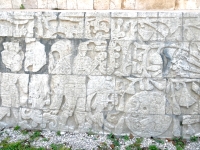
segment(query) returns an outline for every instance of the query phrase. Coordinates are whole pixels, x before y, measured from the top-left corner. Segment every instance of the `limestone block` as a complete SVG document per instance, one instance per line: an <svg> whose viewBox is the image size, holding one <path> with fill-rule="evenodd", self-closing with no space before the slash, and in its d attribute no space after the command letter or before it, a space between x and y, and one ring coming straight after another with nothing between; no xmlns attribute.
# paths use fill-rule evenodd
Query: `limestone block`
<svg viewBox="0 0 200 150"><path fill-rule="evenodd" d="M116 96L114 89L115 85L115 77L107 76L89 76L89 80L87 86L87 100L86 109L89 113L88 114L90 122L95 126L95 130L98 132L102 131L101 130L101 128L104 124L104 129L108 129L109 127L109 122L105 123L104 120L105 117L103 112L106 111L104 112L110 111L114 109Z"/></svg>
<svg viewBox="0 0 200 150"><path fill-rule="evenodd" d="M12 8L15 9L20 9L21 3L22 5L22 0L12 0Z"/></svg>
<svg viewBox="0 0 200 150"><path fill-rule="evenodd" d="M135 9L140 9L144 10L151 9L160 9L160 10L164 9L173 10L175 7L175 0L167 0L169 1L161 0L150 0L152 1L146 0L136 0L136 5Z"/></svg>
<svg viewBox="0 0 200 150"><path fill-rule="evenodd" d="M137 38L137 13L130 13L132 14L126 13L119 13L115 12L117 13L112 13L111 24L111 39L116 40L136 40Z"/></svg>
<svg viewBox="0 0 200 150"><path fill-rule="evenodd" d="M112 74L116 76L130 76L131 74L132 64L132 60L131 55L132 45L131 41L116 41L112 40L111 42L110 40L108 51L107 69L107 75L112 75Z"/></svg>
<svg viewBox="0 0 200 150"><path fill-rule="evenodd" d="M52 113L49 112L45 114L46 118L46 124L48 124L48 119L53 118L58 119L56 124L59 129L66 131L72 130L76 130L78 127L81 131L84 127L86 120L83 118L86 117L86 88L86 79L84 76L66 75L53 75L51 79L51 84L50 82L51 90L51 102L49 108ZM76 120L72 122L72 118ZM69 124L71 123L69 122L73 123L73 126Z"/></svg>
<svg viewBox="0 0 200 150"><path fill-rule="evenodd" d="M24 57L24 54L19 45L19 43L15 42L5 42L3 43L4 49L1 53L2 57L2 61L5 65L8 68L12 71L14 72L19 71L21 70Z"/></svg>
<svg viewBox="0 0 200 150"><path fill-rule="evenodd" d="M11 107L18 107L16 108L23 106L27 106L28 91L28 87L29 75L25 74L15 74L3 73L2 75L1 92L2 105L0 106Z"/></svg>
<svg viewBox="0 0 200 150"><path fill-rule="evenodd" d="M0 107L0 129L12 127L16 126L18 122L19 116L19 112L17 108L16 108Z"/></svg>
<svg viewBox="0 0 200 150"><path fill-rule="evenodd" d="M76 10L77 8L77 0L67 0L67 10Z"/></svg>
<svg viewBox="0 0 200 150"><path fill-rule="evenodd" d="M134 75L136 77L148 77L146 78L153 77L162 77L162 75L163 61L159 51L162 44L154 42L153 41L150 45L146 44L141 44L138 42L134 42L132 46L133 46L132 51L132 75Z"/></svg>
<svg viewBox="0 0 200 150"><path fill-rule="evenodd" d="M156 41L157 39L157 33L158 35L157 31L158 27L157 21L158 23L157 14L158 13L145 13L139 12L138 15L138 39L141 41Z"/></svg>
<svg viewBox="0 0 200 150"><path fill-rule="evenodd" d="M47 12L41 13L43 12L38 12L36 13L35 14L36 19L35 28L36 30L35 34L37 38L56 38L57 34L56 36L58 24L57 17L58 13L56 12Z"/></svg>
<svg viewBox="0 0 200 150"><path fill-rule="evenodd" d="M48 7L47 5L48 9L54 9L58 8L58 5L57 0L48 0Z"/></svg>
<svg viewBox="0 0 200 150"><path fill-rule="evenodd" d="M67 40L61 40L59 41L58 41L52 45L50 54L49 55L49 67L48 67L50 75L51 74L71 74L71 69L72 71L71 65L72 53L72 49L71 42Z"/></svg>
<svg viewBox="0 0 200 150"><path fill-rule="evenodd" d="M78 75L101 75L106 74L106 70L107 54L106 50L107 46L107 42L98 40L99 41L94 41L90 40L92 41L83 42L79 44L78 49L78 53L74 59L73 64L73 74Z"/></svg>
<svg viewBox="0 0 200 150"><path fill-rule="evenodd" d="M5 12L1 12L0 15L0 36L10 36L14 35L12 34L13 30L13 24L12 26L13 18L13 12L9 12L3 11Z"/></svg>
<svg viewBox="0 0 200 150"><path fill-rule="evenodd" d="M29 94L28 103L30 106L30 108L41 109L46 109L49 104L50 106L50 88L48 84L49 76L46 74L34 74L36 75L32 75L30 80L29 87Z"/></svg>
<svg viewBox="0 0 200 150"><path fill-rule="evenodd" d="M57 0L58 9L67 9L67 0Z"/></svg>
<svg viewBox="0 0 200 150"><path fill-rule="evenodd" d="M200 95L199 94L199 79L170 79L167 84L167 88L166 90L168 102L167 109L166 113L170 114L180 115L183 114L187 115L192 114L198 114L199 112L199 102L198 100Z"/></svg>
<svg viewBox="0 0 200 150"><path fill-rule="evenodd" d="M20 115L18 125L22 128L29 129L38 128L42 128L43 126L42 121L43 117L41 116L43 115L41 110L34 109L24 108L20 108L19 113Z"/></svg>
<svg viewBox="0 0 200 150"><path fill-rule="evenodd" d="M200 65L199 67L200 63L200 42L192 42L190 43L186 43L188 44L188 48L190 51L190 53L187 58L187 61L189 65L189 68L186 69L188 69L190 78L199 78L200 76Z"/></svg>
<svg viewBox="0 0 200 150"><path fill-rule="evenodd" d="M23 4L26 9L37 9L38 7L38 0L21 0L22 3L20 4Z"/></svg>
<svg viewBox="0 0 200 150"><path fill-rule="evenodd" d="M181 10L186 9L197 9L198 7L197 2L199 1L197 0L176 0L175 7L175 9Z"/></svg>
<svg viewBox="0 0 200 150"><path fill-rule="evenodd" d="M37 41L32 41L34 42L27 43L26 46L25 61L24 65L25 69L25 71L36 72L40 70L46 63L46 59L45 46L39 42Z"/></svg>
<svg viewBox="0 0 200 150"><path fill-rule="evenodd" d="M182 121L183 127L183 136L184 138L188 138L192 136L199 136L200 132L199 127L200 120L200 116L198 115L184 115L183 118L183 123Z"/></svg>
<svg viewBox="0 0 200 150"><path fill-rule="evenodd" d="M22 11L24 12L20 11L22 12L19 11L17 11L13 13L13 37L33 37L34 32L33 27L34 29L34 12L28 12Z"/></svg>
<svg viewBox="0 0 200 150"><path fill-rule="evenodd" d="M64 34L64 38L81 38L83 37L84 25L84 13L80 12L71 13L67 12L62 12L59 16L59 18L58 16L60 22L59 23L59 27L58 25L57 32L60 33L62 34L58 34L62 37Z"/></svg>
<svg viewBox="0 0 200 150"><path fill-rule="evenodd" d="M77 0L77 9L80 10L93 10L93 0Z"/></svg>
<svg viewBox="0 0 200 150"><path fill-rule="evenodd" d="M92 39L109 39L110 37L110 31L109 33L110 27L110 14L108 13L101 13L95 12L93 13L86 13L85 24L85 38Z"/></svg>
<svg viewBox="0 0 200 150"><path fill-rule="evenodd" d="M121 2L122 4L121 0L110 0L110 9L120 10L121 8Z"/></svg>
<svg viewBox="0 0 200 150"><path fill-rule="evenodd" d="M135 9L136 1L137 0L122 0L122 7L121 5L122 9L131 10Z"/></svg>
<svg viewBox="0 0 200 150"><path fill-rule="evenodd" d="M158 40L161 41L182 41L182 13L178 12L175 13L159 12L158 25Z"/></svg>
<svg viewBox="0 0 200 150"><path fill-rule="evenodd" d="M0 0L0 9L8 9L8 8L12 9L12 1L10 0L5 0L7 1L3 0Z"/></svg>
<svg viewBox="0 0 200 150"><path fill-rule="evenodd" d="M109 9L110 1L111 0L102 0L104 1L100 0L94 0L94 9L97 10L108 10Z"/></svg>
<svg viewBox="0 0 200 150"><path fill-rule="evenodd" d="M48 8L48 0L38 0L38 9L43 9Z"/></svg>
<svg viewBox="0 0 200 150"><path fill-rule="evenodd" d="M196 13L192 14L184 14L183 21L183 35L184 41L200 41L200 37L198 36L200 33L199 22L200 20L199 13Z"/></svg>

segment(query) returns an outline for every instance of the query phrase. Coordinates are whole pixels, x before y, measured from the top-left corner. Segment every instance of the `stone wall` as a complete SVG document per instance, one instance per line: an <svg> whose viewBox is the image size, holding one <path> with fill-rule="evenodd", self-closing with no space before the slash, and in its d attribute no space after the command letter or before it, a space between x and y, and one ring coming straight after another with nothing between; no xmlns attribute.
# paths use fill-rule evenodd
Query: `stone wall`
<svg viewBox="0 0 200 150"><path fill-rule="evenodd" d="M59 130L73 132L86 132L90 130L99 133L107 133L124 134L131 133L138 136L148 137L152 136L167 137L179 136L188 137L200 131L200 109L199 105L200 95L200 29L199 25L200 19L200 13L186 12L83 12L57 12L3 11L0 16L0 128L19 125L23 128Z"/></svg>
<svg viewBox="0 0 200 150"><path fill-rule="evenodd" d="M19 9L21 5L22 4L25 8L26 9L57 9L78 10L102 10L100 9L107 10L111 10L115 9L120 10L153 10L157 9L162 10L169 10L190 9L200 9L200 0L0 0L0 9Z"/></svg>

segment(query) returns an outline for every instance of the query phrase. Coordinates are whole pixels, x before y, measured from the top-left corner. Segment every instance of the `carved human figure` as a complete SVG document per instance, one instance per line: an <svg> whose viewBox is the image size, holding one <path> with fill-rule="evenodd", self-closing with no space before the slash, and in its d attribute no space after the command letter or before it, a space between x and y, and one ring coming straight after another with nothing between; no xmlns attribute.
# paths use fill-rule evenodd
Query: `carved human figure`
<svg viewBox="0 0 200 150"><path fill-rule="evenodd" d="M89 75L93 73L94 74L100 74L98 70L96 69L99 64L98 63L96 60L92 60L92 58L91 58L86 55L89 50L90 50L87 45L88 45L88 42L83 42L85 43L81 43L78 48L79 52L77 56L75 57L74 62L74 66L73 73L79 75Z"/></svg>
<svg viewBox="0 0 200 150"><path fill-rule="evenodd" d="M22 50L20 49L19 44L20 43L14 42L5 42L4 44L3 42L4 49L5 50L1 52L2 56L2 60L4 64L5 64L7 68L12 69L10 70L14 72L16 71L20 71L20 70L22 67L22 63L24 58L24 54Z"/></svg>
<svg viewBox="0 0 200 150"><path fill-rule="evenodd" d="M67 40L60 40L52 45L50 54L49 55L49 65L48 70L49 68L49 73L54 74L71 74L71 63L70 65L71 57L71 42Z"/></svg>

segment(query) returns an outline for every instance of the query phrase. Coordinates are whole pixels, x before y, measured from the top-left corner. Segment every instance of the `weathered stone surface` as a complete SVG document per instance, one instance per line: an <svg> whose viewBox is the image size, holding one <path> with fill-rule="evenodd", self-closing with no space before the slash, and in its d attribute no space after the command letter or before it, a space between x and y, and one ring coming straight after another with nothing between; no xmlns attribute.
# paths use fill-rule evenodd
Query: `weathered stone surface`
<svg viewBox="0 0 200 150"><path fill-rule="evenodd" d="M68 38L83 38L84 26L84 13L80 12L71 13L67 12L62 12L64 13L60 13L59 17L58 17L60 21L57 31L57 34L58 32L59 36L63 36L62 34L66 35L63 37Z"/></svg>
<svg viewBox="0 0 200 150"><path fill-rule="evenodd" d="M71 74L72 67L71 63L72 53L72 49L71 42L66 40L60 40L52 45L50 54L49 55L49 73L52 74Z"/></svg>
<svg viewBox="0 0 200 150"><path fill-rule="evenodd" d="M27 106L28 90L29 75L25 74L15 74L3 73L2 75L1 92L1 100L2 98L1 106L6 107L14 107L18 108L22 106Z"/></svg>
<svg viewBox="0 0 200 150"><path fill-rule="evenodd" d="M135 9L140 9L144 10L149 9L161 9L159 10L164 9L169 9L173 10L175 7L175 0L167 0L169 1L161 0L150 0L152 1L146 0L136 0L136 5Z"/></svg>
<svg viewBox="0 0 200 150"><path fill-rule="evenodd" d="M38 8L38 0L21 0L21 4L23 4L26 9L34 9Z"/></svg>
<svg viewBox="0 0 200 150"><path fill-rule="evenodd" d="M69 10L73 10L77 9L77 0L67 0L67 9Z"/></svg>
<svg viewBox="0 0 200 150"><path fill-rule="evenodd" d="M4 0L0 0L0 7L1 9L12 8L12 1L10 0L5 0L7 1Z"/></svg>
<svg viewBox="0 0 200 150"><path fill-rule="evenodd" d="M125 10L129 9L128 10L130 9L131 10L135 9L136 1L137 0L122 0L122 5L121 3L122 7L121 5L122 9L127 9Z"/></svg>
<svg viewBox="0 0 200 150"><path fill-rule="evenodd" d="M34 39L32 40L34 41L27 41L30 39L27 39L26 51L25 56L26 58L25 59L24 68L25 66L25 71L36 72L40 70L46 63L46 59L45 46L39 42Z"/></svg>
<svg viewBox="0 0 200 150"><path fill-rule="evenodd" d="M47 8L48 4L48 0L38 0L38 7L39 9L43 9Z"/></svg>
<svg viewBox="0 0 200 150"><path fill-rule="evenodd" d="M73 68L73 74L78 75L101 75L106 74L107 52L106 53L107 42L98 40L99 41L89 41L80 43L78 47L78 53L74 59Z"/></svg>
<svg viewBox="0 0 200 150"><path fill-rule="evenodd" d="M21 11L17 12L14 12L13 15L13 37L33 37L34 20L34 12L26 12Z"/></svg>
<svg viewBox="0 0 200 150"><path fill-rule="evenodd" d="M85 132L89 130L98 133L133 134L137 136L153 137L157 136L163 138L177 136L189 137L199 133L200 95L200 59L199 16L198 12L130 12L78 12L37 12L18 11L14 12L0 12L0 121L0 128L18 125L24 128L51 129L72 132Z"/></svg>
<svg viewBox="0 0 200 150"><path fill-rule="evenodd" d="M2 61L6 66L8 68L12 71L14 71L12 72L20 71L22 67L22 63L24 58L24 54L19 45L19 43L15 42L5 42L4 44L3 42L4 49L1 53L2 57Z"/></svg>
<svg viewBox="0 0 200 150"><path fill-rule="evenodd" d="M9 12L3 11L5 12L1 12L0 15L0 36L11 36L13 35L12 31L13 33L13 28L12 24L13 20L13 12Z"/></svg>
<svg viewBox="0 0 200 150"><path fill-rule="evenodd" d="M92 10L93 8L93 0L77 0L77 9L80 10Z"/></svg>
<svg viewBox="0 0 200 150"><path fill-rule="evenodd" d="M110 27L110 14L108 13L97 13L99 12L89 13L90 12L86 13L85 26L85 37L89 39L109 39L110 35L110 31L109 33Z"/></svg>
<svg viewBox="0 0 200 150"><path fill-rule="evenodd" d="M121 2L122 4L121 0L110 0L110 9L113 10L111 9L120 10L121 8Z"/></svg>
<svg viewBox="0 0 200 150"><path fill-rule="evenodd" d="M50 88L48 84L49 78L50 77L46 74L39 74L35 75L32 75L30 80L29 87L29 96L28 103L30 106L30 108L43 109L44 109L48 106L46 105L50 105Z"/></svg>
<svg viewBox="0 0 200 150"><path fill-rule="evenodd" d="M198 7L198 0L176 0L175 7L175 9L183 10L184 9L197 9Z"/></svg>
<svg viewBox="0 0 200 150"><path fill-rule="evenodd" d="M94 0L94 9L97 10L105 10L109 9L110 1L111 0L102 0L104 1L100 0Z"/></svg>

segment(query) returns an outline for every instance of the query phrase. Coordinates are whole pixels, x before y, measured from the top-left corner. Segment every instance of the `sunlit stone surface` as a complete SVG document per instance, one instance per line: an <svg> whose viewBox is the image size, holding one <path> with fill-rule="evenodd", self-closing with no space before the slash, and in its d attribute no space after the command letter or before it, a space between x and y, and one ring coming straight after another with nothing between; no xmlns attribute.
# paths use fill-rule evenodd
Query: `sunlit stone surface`
<svg viewBox="0 0 200 150"><path fill-rule="evenodd" d="M200 42L199 13L187 12L108 12L61 12L57 11L51 12L27 12L23 11L11 12L0 12L0 124L1 128L18 125L25 128L47 129L74 132L83 132L92 131L98 133L105 133L126 134L131 133L135 136L154 137L167 137L180 136L189 137L200 132L200 109L199 105L200 93ZM50 1L41 1L44 8ZM128 7L129 1L124 2L124 7ZM75 7L70 4L65 7ZM98 1L94 1L96 6Z"/></svg>

